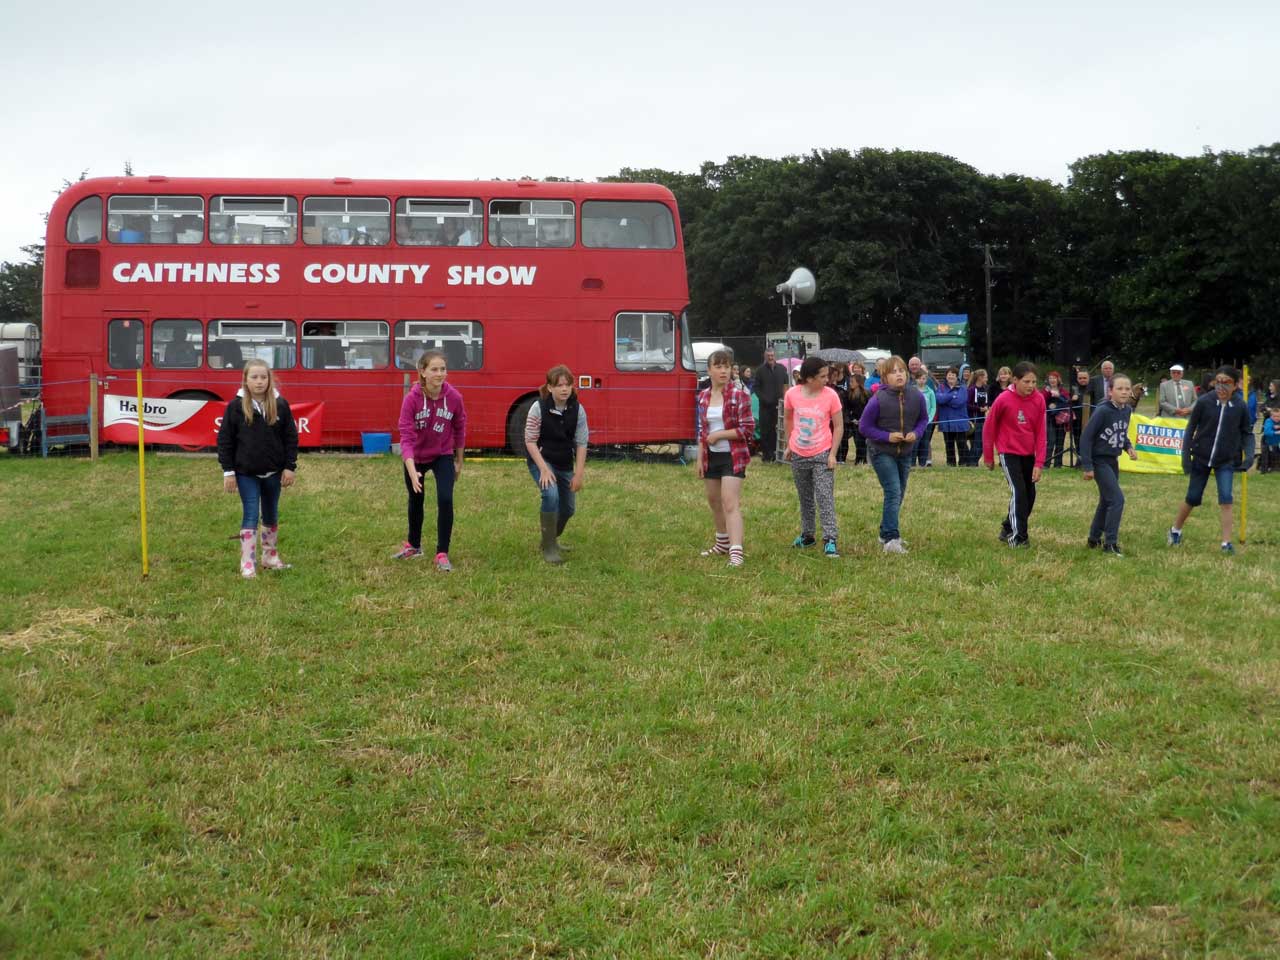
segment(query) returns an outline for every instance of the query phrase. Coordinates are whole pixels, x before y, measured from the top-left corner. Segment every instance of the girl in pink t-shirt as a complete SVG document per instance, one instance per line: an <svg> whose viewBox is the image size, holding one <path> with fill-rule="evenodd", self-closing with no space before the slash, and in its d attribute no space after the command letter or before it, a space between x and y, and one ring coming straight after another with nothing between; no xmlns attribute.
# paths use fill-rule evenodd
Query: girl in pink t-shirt
<svg viewBox="0 0 1280 960"><path fill-rule="evenodd" d="M825 361L812 356L806 358L799 368L798 385L789 389L784 398L784 431L789 440L782 459L790 460L800 503L801 532L792 545L801 549L815 544L815 499L823 530L824 556L838 558L837 545L838 531L834 500L834 473L836 465L836 452L843 434L842 404L837 393L827 386L828 367Z"/></svg>

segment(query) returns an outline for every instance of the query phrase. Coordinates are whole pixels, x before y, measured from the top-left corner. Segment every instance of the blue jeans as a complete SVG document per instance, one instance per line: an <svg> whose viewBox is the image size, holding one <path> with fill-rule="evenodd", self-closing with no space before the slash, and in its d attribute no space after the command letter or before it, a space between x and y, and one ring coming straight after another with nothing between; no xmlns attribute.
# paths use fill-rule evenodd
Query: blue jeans
<svg viewBox="0 0 1280 960"><path fill-rule="evenodd" d="M884 492L883 508L879 534L881 543L900 538L899 521L900 508L906 492L913 454L909 452L901 455L879 452L871 452L871 463Z"/></svg>
<svg viewBox="0 0 1280 960"><path fill-rule="evenodd" d="M566 520L574 515L576 506L576 494L571 490L572 470L562 470L548 463L557 481L546 489L539 488L541 496L541 513L556 513L562 518ZM536 484L540 479L540 471L537 465L531 461L526 461L530 472Z"/></svg>
<svg viewBox="0 0 1280 960"><path fill-rule="evenodd" d="M1115 545L1118 540L1118 533L1124 509L1125 499L1119 483L1118 457L1102 456L1094 458L1094 478L1099 491L1099 500L1089 532L1089 539L1094 542L1105 539L1106 544Z"/></svg>
<svg viewBox="0 0 1280 960"><path fill-rule="evenodd" d="M1203 494L1209 478L1210 468L1193 464L1190 469L1190 480L1185 502L1192 507L1198 507L1202 502ZM1212 468L1216 482L1219 505L1233 504L1232 488L1234 473L1234 466L1225 464Z"/></svg>
<svg viewBox="0 0 1280 960"><path fill-rule="evenodd" d="M277 472L268 477L262 478L252 475L236 473L235 479L242 502L242 518L241 529L257 530L260 518L263 526L272 527L278 524L278 503L281 491L281 474Z"/></svg>

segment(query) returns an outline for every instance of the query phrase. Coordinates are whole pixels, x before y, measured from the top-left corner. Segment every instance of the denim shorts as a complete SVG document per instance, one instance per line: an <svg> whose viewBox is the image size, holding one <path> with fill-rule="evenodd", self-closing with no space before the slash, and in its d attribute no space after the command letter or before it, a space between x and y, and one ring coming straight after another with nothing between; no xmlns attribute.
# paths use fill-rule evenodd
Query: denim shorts
<svg viewBox="0 0 1280 960"><path fill-rule="evenodd" d="M1190 481L1185 501L1191 508L1201 505L1204 491L1208 483L1210 468L1193 464L1190 470ZM1234 471L1234 467L1230 465L1221 465L1211 469L1216 479L1218 502L1222 505L1228 505L1233 503L1232 491Z"/></svg>

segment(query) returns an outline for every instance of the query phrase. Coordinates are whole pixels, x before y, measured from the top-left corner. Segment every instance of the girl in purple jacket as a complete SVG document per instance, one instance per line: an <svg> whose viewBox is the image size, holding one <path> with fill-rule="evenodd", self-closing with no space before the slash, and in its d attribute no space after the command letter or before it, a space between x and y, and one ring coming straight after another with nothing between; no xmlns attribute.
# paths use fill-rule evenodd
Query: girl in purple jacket
<svg viewBox="0 0 1280 960"><path fill-rule="evenodd" d="M417 362L419 382L404 399L399 420L399 429L405 484L408 495L408 537L393 559L416 559L422 557L421 534L424 516L424 479L428 470L435 475L437 507L437 538L435 560L438 571L447 572L453 570L448 555L454 518L453 489L463 467L466 416L461 394L446 381L447 368L444 354L436 349L424 353Z"/></svg>

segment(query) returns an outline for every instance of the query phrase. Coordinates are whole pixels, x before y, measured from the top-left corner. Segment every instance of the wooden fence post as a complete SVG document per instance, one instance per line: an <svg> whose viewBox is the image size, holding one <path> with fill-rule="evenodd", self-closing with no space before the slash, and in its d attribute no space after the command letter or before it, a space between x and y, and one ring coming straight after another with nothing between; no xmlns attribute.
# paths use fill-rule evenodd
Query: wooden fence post
<svg viewBox="0 0 1280 960"><path fill-rule="evenodd" d="M89 394L88 429L91 461L96 461L99 456L99 382L96 373L90 373L89 378Z"/></svg>

